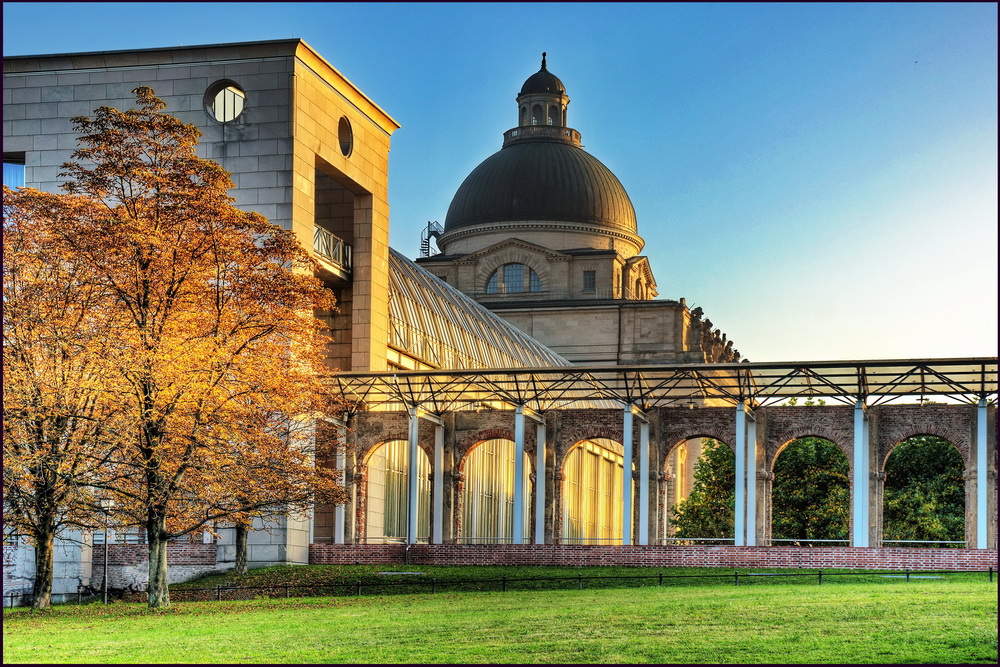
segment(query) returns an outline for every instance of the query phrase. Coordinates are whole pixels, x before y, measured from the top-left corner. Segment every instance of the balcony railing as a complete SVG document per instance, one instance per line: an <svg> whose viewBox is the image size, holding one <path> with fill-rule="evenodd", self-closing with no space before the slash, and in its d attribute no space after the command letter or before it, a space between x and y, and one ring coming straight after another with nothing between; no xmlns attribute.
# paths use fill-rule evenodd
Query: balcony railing
<svg viewBox="0 0 1000 667"><path fill-rule="evenodd" d="M351 273L353 264L353 248L343 240L317 225L314 229L314 239L313 248L315 253L346 273Z"/></svg>
<svg viewBox="0 0 1000 667"><path fill-rule="evenodd" d="M503 300L608 300L647 300L638 297L638 294L629 289L623 291L609 288L603 288L588 291L560 289L556 290L509 292L504 293L498 292L477 292L471 295L474 299L482 301Z"/></svg>
<svg viewBox="0 0 1000 667"><path fill-rule="evenodd" d="M538 126L523 126L511 129L504 133L504 146L515 141L540 137L556 138L578 147L581 145L581 134L576 130L571 128L558 126L536 125Z"/></svg>

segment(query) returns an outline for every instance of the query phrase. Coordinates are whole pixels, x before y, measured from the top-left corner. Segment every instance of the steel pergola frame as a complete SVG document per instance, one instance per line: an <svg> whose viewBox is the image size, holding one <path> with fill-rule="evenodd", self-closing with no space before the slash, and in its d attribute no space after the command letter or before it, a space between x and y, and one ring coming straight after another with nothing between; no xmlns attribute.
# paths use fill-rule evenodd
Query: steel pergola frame
<svg viewBox="0 0 1000 667"><path fill-rule="evenodd" d="M403 410L414 406L435 414L480 410L484 408L509 409L519 405L541 413L549 410L583 408L619 408L630 405L645 410L655 407L684 407L746 404L749 408L774 405L791 398L821 400L837 404L874 406L913 397L921 403L932 398L946 398L950 403L971 404L996 401L998 360L994 357L933 359L639 365L610 367L583 366L420 371L354 372L335 373L329 379L332 393L342 401L348 415L363 411Z"/></svg>

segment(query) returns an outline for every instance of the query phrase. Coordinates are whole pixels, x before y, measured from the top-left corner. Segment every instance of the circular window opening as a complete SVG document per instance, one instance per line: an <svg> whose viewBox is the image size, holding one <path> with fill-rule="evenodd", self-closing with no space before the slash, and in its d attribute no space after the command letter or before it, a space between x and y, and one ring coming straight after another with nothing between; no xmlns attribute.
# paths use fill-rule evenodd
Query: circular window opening
<svg viewBox="0 0 1000 667"><path fill-rule="evenodd" d="M353 145L353 133L351 125L349 121L346 117L342 117L339 122L338 127L338 134L340 149L344 156L348 156L351 154Z"/></svg>
<svg viewBox="0 0 1000 667"><path fill-rule="evenodd" d="M211 117L215 120L223 123L233 121L242 114L245 104L245 92L232 81L221 81L212 85L206 93L205 100L206 109Z"/></svg>

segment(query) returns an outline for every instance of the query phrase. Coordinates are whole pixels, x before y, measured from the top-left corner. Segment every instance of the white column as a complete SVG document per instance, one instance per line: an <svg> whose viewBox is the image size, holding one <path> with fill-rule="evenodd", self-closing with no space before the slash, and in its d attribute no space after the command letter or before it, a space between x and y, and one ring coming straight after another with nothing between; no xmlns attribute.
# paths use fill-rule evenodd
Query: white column
<svg viewBox="0 0 1000 667"><path fill-rule="evenodd" d="M977 406L976 455L976 541L975 548L983 549L988 547L988 524L989 520L988 507L988 470L987 455L988 443L987 436L988 410L985 398L981 398Z"/></svg>
<svg viewBox="0 0 1000 667"><path fill-rule="evenodd" d="M435 424L435 435L433 469L432 501L433 505L433 522L431 538L431 543L440 545L443 541L443 523L444 515L443 506L444 484L444 426Z"/></svg>
<svg viewBox="0 0 1000 667"><path fill-rule="evenodd" d="M525 433L524 410L523 406L517 405L515 412L514 438L515 442L513 520L513 531L512 544L523 544L524 527L523 523L524 501L523 497L524 485L524 443Z"/></svg>
<svg viewBox="0 0 1000 667"><path fill-rule="evenodd" d="M344 504L340 504L335 507L334 516L334 542L337 544L345 544L346 519L346 508ZM346 473L346 453L344 449L346 442L346 425L338 425L337 430L339 445L336 454L336 466L338 470L342 472L345 486L347 485Z"/></svg>
<svg viewBox="0 0 1000 667"><path fill-rule="evenodd" d="M545 485L546 463L546 427L544 423L539 423L536 428L536 456L535 505L535 544L545 544Z"/></svg>
<svg viewBox="0 0 1000 667"><path fill-rule="evenodd" d="M746 491L746 546L756 546L756 518L757 500L756 496L757 484L757 458L756 435L757 425L751 413L747 423L747 459L746 464L747 468Z"/></svg>
<svg viewBox="0 0 1000 667"><path fill-rule="evenodd" d="M740 401L736 409L735 430L735 508L735 524L734 545L739 546L746 545L746 442L747 438L745 402Z"/></svg>
<svg viewBox="0 0 1000 667"><path fill-rule="evenodd" d="M869 527L870 519L870 495L869 491L870 481L870 462L869 422L865 407L864 401L859 400L854 409L853 468L852 484L853 506L853 514L852 547L870 547L870 531Z"/></svg>
<svg viewBox="0 0 1000 667"><path fill-rule="evenodd" d="M630 545L632 541L633 496L632 481L632 462L633 450L632 446L633 432L633 419L632 406L628 405L623 412L623 436L624 462L622 476L622 485L623 505L622 514L623 518L622 535L622 545Z"/></svg>
<svg viewBox="0 0 1000 667"><path fill-rule="evenodd" d="M417 540L417 523L418 515L417 509L418 489L418 474L417 470L418 450L419 419L416 408L409 409L408 458L407 474L408 478L408 501L407 512L408 522L406 544L415 544Z"/></svg>
<svg viewBox="0 0 1000 667"><path fill-rule="evenodd" d="M640 450L639 475L639 512L638 545L649 545L649 510L650 506L649 487L649 423L644 418L640 423L640 440L639 444Z"/></svg>

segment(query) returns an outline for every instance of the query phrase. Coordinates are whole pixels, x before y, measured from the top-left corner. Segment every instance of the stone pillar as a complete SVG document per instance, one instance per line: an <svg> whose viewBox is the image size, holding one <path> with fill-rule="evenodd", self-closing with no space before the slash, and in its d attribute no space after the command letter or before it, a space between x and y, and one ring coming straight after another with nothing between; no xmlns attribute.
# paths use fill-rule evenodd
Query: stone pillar
<svg viewBox="0 0 1000 667"><path fill-rule="evenodd" d="M406 541L409 546L417 542L417 532L418 514L417 510L418 494L418 484L417 463L419 452L418 438L419 434L419 419L416 408L410 407L409 412L407 477L408 483L407 530Z"/></svg>
<svg viewBox="0 0 1000 667"><path fill-rule="evenodd" d="M746 508L745 512L746 522L746 546L757 546L757 469L758 465L757 448L757 426L751 415L748 415L746 430Z"/></svg>
<svg viewBox="0 0 1000 667"><path fill-rule="evenodd" d="M639 479L638 545L649 545L649 517L650 513L649 470L649 422L644 418L640 423L640 439L639 446L640 450Z"/></svg>
<svg viewBox="0 0 1000 667"><path fill-rule="evenodd" d="M512 544L522 544L524 533L523 517L524 507L524 480L525 476L524 465L525 441L524 406L518 405L515 410L514 438L515 442L514 465L514 483Z"/></svg>
<svg viewBox="0 0 1000 667"><path fill-rule="evenodd" d="M336 468L343 474L343 482L346 486L348 482L346 459L346 452L344 448L346 444L346 425L338 422L337 427L337 437L339 442L342 443L337 449L336 456ZM334 514L334 544L344 544L346 536L346 513L347 509L345 504L340 504L335 507Z"/></svg>
<svg viewBox="0 0 1000 667"><path fill-rule="evenodd" d="M435 430L434 455L432 464L432 527L430 539L431 544L443 544L444 508L444 441L445 429L443 425L435 424Z"/></svg>
<svg viewBox="0 0 1000 667"><path fill-rule="evenodd" d="M535 513L534 544L545 544L546 477L546 423L542 421L536 425L536 450L535 473Z"/></svg>
<svg viewBox="0 0 1000 667"><path fill-rule="evenodd" d="M734 546L746 546L746 483L747 463L746 459L747 447L747 423L746 405L744 401L740 401L736 408L735 433L735 501L734 505L735 523Z"/></svg>
<svg viewBox="0 0 1000 667"><path fill-rule="evenodd" d="M633 503L633 483L632 471L633 449L632 445L633 435L633 420L632 405L627 405L623 411L623 436L624 462L622 474L622 499L623 503L622 514L622 545L632 545Z"/></svg>
<svg viewBox="0 0 1000 667"><path fill-rule="evenodd" d="M870 455L871 451L870 426L864 401L859 400L854 408L853 467L851 484L852 504L852 534L851 547L871 547L871 518L869 514Z"/></svg>

